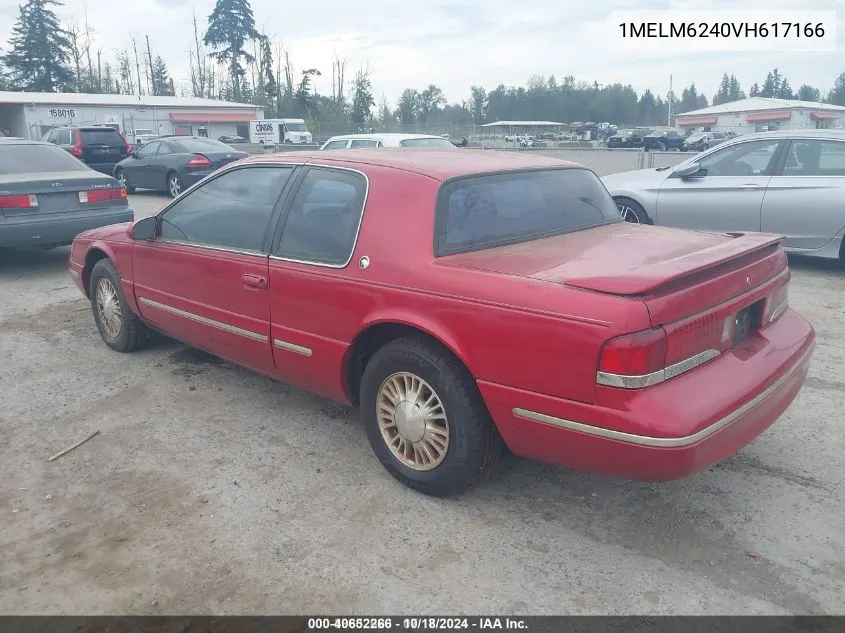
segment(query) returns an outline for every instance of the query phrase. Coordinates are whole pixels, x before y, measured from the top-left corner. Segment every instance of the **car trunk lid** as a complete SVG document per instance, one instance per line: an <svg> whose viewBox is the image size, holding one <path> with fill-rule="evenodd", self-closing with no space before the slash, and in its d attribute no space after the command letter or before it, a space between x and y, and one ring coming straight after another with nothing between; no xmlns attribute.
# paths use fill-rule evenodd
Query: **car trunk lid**
<svg viewBox="0 0 845 633"><path fill-rule="evenodd" d="M742 234L722 235L619 222L591 229L524 243L446 257L443 264L529 278L539 281L563 285L587 291L641 300L647 304L653 325L661 325L712 309L728 300L742 295L774 278L787 267L779 236L759 234ZM670 295L675 300L665 301Z"/></svg>
<svg viewBox="0 0 845 633"><path fill-rule="evenodd" d="M84 192L117 190L120 185L112 178L90 170L83 171L23 174L12 174L0 177L0 196L34 196L35 200L29 207L18 206L0 208L0 214L8 217L22 215L53 213L100 208L106 206L127 205L126 197L84 203L80 201L80 192ZM96 194L91 196L92 201L101 194Z"/></svg>

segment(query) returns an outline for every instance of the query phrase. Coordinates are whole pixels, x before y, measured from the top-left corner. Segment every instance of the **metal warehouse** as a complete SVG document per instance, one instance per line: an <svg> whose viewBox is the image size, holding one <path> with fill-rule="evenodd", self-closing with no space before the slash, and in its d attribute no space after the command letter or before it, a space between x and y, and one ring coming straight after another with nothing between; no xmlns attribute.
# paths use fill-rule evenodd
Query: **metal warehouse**
<svg viewBox="0 0 845 633"><path fill-rule="evenodd" d="M201 98L164 96L64 93L0 92L0 130L14 136L39 139L52 128L63 125L108 125L129 136L142 131L157 135L177 134L184 135L200 135L216 138L223 135L236 135L249 137L249 121L265 118L263 108L258 106Z"/></svg>
<svg viewBox="0 0 845 633"><path fill-rule="evenodd" d="M682 128L702 128L708 131L742 134L780 129L835 128L845 127L845 107L823 103L774 98L752 97L679 114L676 118L676 125Z"/></svg>

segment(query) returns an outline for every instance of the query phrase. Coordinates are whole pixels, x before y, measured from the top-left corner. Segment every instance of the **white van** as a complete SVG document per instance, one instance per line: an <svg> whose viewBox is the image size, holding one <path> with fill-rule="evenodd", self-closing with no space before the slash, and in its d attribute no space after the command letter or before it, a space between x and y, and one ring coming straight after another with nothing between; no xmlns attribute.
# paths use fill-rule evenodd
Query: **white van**
<svg viewBox="0 0 845 633"><path fill-rule="evenodd" d="M304 119L286 118L268 119L250 121L250 142L258 145L273 146L283 143L304 144L312 144L313 138Z"/></svg>

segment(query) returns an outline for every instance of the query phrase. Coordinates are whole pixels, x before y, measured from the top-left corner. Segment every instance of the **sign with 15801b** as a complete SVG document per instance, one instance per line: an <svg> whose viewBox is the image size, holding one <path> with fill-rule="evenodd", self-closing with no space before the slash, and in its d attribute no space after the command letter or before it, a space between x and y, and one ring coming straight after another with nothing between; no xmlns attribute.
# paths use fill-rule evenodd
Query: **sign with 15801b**
<svg viewBox="0 0 845 633"><path fill-rule="evenodd" d="M67 109L50 109L49 112L50 116L54 118L73 118L76 116L75 109L71 108Z"/></svg>

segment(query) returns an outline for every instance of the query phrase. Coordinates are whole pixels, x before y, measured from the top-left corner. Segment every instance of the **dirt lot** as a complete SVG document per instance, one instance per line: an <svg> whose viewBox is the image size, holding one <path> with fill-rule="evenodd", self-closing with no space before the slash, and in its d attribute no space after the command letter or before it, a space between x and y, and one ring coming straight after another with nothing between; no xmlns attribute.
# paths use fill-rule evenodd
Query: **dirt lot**
<svg viewBox="0 0 845 633"><path fill-rule="evenodd" d="M841 413L845 390L845 275L830 265L793 261L792 304L814 323L820 339L808 384L788 413L759 439L727 463L683 481L658 486L629 483L508 458L490 483L457 500L433 500L413 493L388 477L371 453L355 412L273 382L172 342L131 356L111 352L100 342L87 305L64 270L67 248L49 252L0 252L0 554L0 613L114 614L119 613L520 613L842 613L845 590L845 443ZM140 215L149 215L166 200L160 195L136 195L131 200ZM52 463L48 456L97 430L101 435Z"/></svg>

